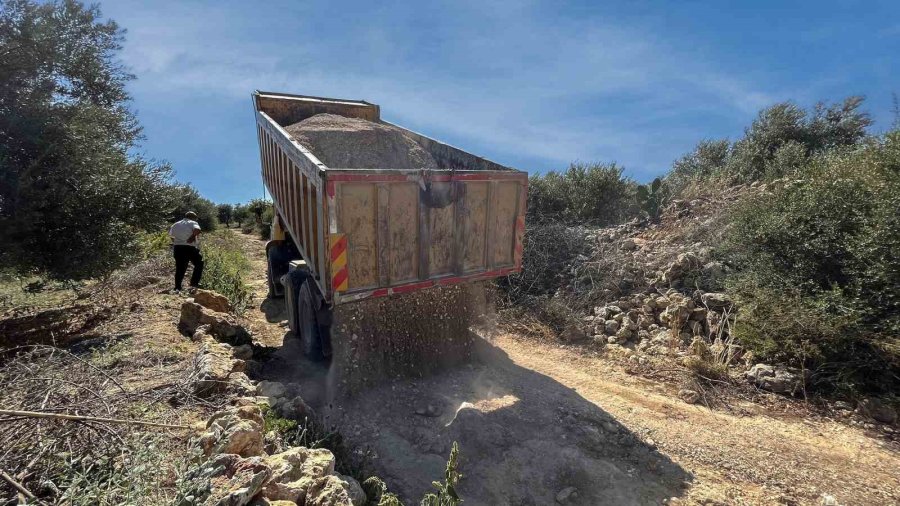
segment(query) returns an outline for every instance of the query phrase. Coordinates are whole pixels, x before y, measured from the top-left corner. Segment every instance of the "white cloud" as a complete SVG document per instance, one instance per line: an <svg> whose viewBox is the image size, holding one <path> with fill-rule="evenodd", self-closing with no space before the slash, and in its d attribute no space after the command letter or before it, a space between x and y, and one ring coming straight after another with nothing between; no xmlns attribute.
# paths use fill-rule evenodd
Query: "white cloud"
<svg viewBox="0 0 900 506"><path fill-rule="evenodd" d="M629 27L593 19L548 19L537 3L515 3L487 10L491 3L445 5L431 17L377 8L372 13L333 20L334 26L318 26L315 4L302 4L305 15L266 22L281 11L274 4L263 12L242 5L216 4L209 8L192 2L154 3L113 2L104 4L105 12L129 30L123 58L139 77L132 88L142 108L175 95L210 94L232 101L245 99L254 88L350 98L363 98L381 103L385 116L434 136L442 135L549 165L560 166L574 159L617 160L647 172L658 172L682 149L683 139L663 135L655 122L672 121L672 112L715 107L743 117L774 101L772 96L752 84L719 72L712 63L697 60L668 41Z"/></svg>

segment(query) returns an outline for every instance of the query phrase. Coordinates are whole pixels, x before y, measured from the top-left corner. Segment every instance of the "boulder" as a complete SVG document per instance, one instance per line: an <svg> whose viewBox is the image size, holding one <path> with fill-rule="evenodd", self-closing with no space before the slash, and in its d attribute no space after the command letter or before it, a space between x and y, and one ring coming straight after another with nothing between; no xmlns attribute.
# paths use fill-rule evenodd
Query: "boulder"
<svg viewBox="0 0 900 506"><path fill-rule="evenodd" d="M578 325L571 324L564 329L564 330L560 335L560 339L564 342L569 343L581 341L587 339L587 332Z"/></svg>
<svg viewBox="0 0 900 506"><path fill-rule="evenodd" d="M272 471L259 457L243 458L234 454L221 454L214 457L188 472L184 480L187 491L176 503L180 505L239 506L250 504L254 497L258 495L264 484L271 478Z"/></svg>
<svg viewBox="0 0 900 506"><path fill-rule="evenodd" d="M207 397L227 391L232 384L232 375L239 372L238 362L231 358L231 350L229 346L218 342L205 334L202 338L202 343L194 359L196 371L191 377L191 383L194 394L200 397Z"/></svg>
<svg viewBox="0 0 900 506"><path fill-rule="evenodd" d="M805 384L805 378L802 372L797 369L779 366L775 366L764 364L755 364L750 370L745 373L745 377L752 383L760 388L777 393L781 393L793 395L802 391Z"/></svg>
<svg viewBox="0 0 900 506"><path fill-rule="evenodd" d="M286 451L265 458L265 462L272 470L272 479L265 485L262 495L270 500L290 500L302 504L311 504L308 500L308 492L318 483L334 472L335 459L332 453L325 449L310 449L303 447L295 447Z"/></svg>
<svg viewBox="0 0 900 506"><path fill-rule="evenodd" d="M212 311L189 299L182 304L178 329L185 335L193 336L200 326L209 325L203 328L204 332L214 337L218 340L234 345L248 344L252 342L252 337L242 326L232 321L229 314Z"/></svg>
<svg viewBox="0 0 900 506"><path fill-rule="evenodd" d="M337 474L332 474L316 482L314 486L310 489L307 495L305 504L311 506L362 506L366 503L367 499L366 495L362 488L356 480L348 476Z"/></svg>
<svg viewBox="0 0 900 506"><path fill-rule="evenodd" d="M620 327L620 323L615 320L607 320L604 325L604 330L607 335L615 335L617 331L618 331Z"/></svg>
<svg viewBox="0 0 900 506"><path fill-rule="evenodd" d="M701 295L701 300L705 306L712 310L718 310L729 309L733 306L733 302L725 293L709 292Z"/></svg>
<svg viewBox="0 0 900 506"><path fill-rule="evenodd" d="M258 406L241 406L227 409L214 415L208 422L205 432L198 438L198 443L205 456L223 453L228 454L234 454L246 457L263 455L263 428L264 424L261 412Z"/></svg>
<svg viewBox="0 0 900 506"><path fill-rule="evenodd" d="M857 408L857 412L863 415L871 418L879 422L887 424L892 424L896 422L898 417L897 411L889 404L882 400L874 398L869 398L859 401Z"/></svg>
<svg viewBox="0 0 900 506"><path fill-rule="evenodd" d="M202 289L197 289L193 296L194 302L204 307L216 312L227 313L233 310L231 303L226 297L216 292Z"/></svg>
<svg viewBox="0 0 900 506"><path fill-rule="evenodd" d="M288 391L285 385L279 382L271 381L260 381L256 387L256 394L259 396L269 397L273 398L284 397Z"/></svg>

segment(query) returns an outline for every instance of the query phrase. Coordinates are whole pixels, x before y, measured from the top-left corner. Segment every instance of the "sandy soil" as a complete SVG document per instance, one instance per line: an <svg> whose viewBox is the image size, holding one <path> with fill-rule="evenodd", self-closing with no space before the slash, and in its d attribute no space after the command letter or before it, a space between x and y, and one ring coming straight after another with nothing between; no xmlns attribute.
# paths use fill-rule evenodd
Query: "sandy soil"
<svg viewBox="0 0 900 506"><path fill-rule="evenodd" d="M502 334L491 342L479 339L473 363L432 377L377 385L347 400L329 391L328 372L299 358L287 332L280 300L266 300L263 242L243 235L254 267L253 281L260 305L247 313L253 331L262 344L279 348L265 365L264 377L301 382L304 396L352 441L370 445L374 453L373 466L395 492L412 504L442 475L451 443L459 441L463 479L460 492L467 504L554 504L558 493L569 486L578 489L566 504L817 504L826 493L842 504L900 504L900 452L888 443L868 437L860 430L828 419L792 418L767 412L765 406L744 406L732 413L687 404L670 394L672 387L629 375L619 366L602 358L584 356L573 349Z"/></svg>

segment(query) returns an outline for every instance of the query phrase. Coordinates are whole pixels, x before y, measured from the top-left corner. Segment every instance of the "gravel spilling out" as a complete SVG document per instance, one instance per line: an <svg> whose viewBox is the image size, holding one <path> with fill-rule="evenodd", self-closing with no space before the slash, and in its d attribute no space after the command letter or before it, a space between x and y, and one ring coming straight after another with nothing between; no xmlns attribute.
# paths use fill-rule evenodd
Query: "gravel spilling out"
<svg viewBox="0 0 900 506"><path fill-rule="evenodd" d="M478 283L444 287L438 287L388 298L380 298L337 306L332 331L334 354L331 368L338 390L345 394L358 392L383 381L408 377L424 377L468 361L471 356L475 341L479 337L470 329L490 310L484 286Z"/></svg>

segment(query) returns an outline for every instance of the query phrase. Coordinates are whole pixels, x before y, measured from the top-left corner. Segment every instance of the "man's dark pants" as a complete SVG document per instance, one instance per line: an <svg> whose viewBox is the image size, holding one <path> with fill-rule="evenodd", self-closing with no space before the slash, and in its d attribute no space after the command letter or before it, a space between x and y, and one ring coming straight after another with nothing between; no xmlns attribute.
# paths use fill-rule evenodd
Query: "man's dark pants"
<svg viewBox="0 0 900 506"><path fill-rule="evenodd" d="M182 284L187 268L189 261L193 266L193 271L190 282L190 287L198 287L201 278L204 264L202 256L198 248L186 245L175 245L173 250L176 267L175 276L175 289L179 290L182 289Z"/></svg>

